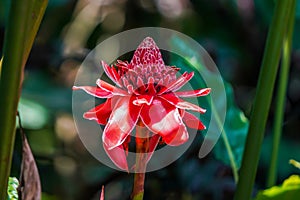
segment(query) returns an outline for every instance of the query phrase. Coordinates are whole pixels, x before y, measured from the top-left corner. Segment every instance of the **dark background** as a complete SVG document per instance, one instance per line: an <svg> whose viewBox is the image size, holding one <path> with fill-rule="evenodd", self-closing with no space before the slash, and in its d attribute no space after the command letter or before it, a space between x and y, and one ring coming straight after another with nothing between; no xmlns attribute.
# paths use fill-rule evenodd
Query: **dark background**
<svg viewBox="0 0 300 200"><path fill-rule="evenodd" d="M43 199L48 200L62 199L66 200L99 199L100 186L105 185L106 199L127 199L132 189L133 175L116 171L101 164L87 152L77 135L72 115L72 87L78 68L85 57L98 43L115 34L128 29L151 26L169 28L184 33L200 43L209 53L218 67L223 77L233 87L234 103L249 118L268 29L274 6L273 0L164 0L118 0L78 0L49 0L49 4L26 66L24 85L19 109L25 130L37 162L41 178L43 191ZM161 170L147 174L145 189L145 200L150 199L232 199L235 186L230 166L213 153L201 160L197 157L202 138L200 135L188 151L176 162ZM284 124L279 159L278 184L291 175L300 171L287 163L289 159L300 159L300 36L300 3L298 0L290 73L287 94ZM265 188L266 178L271 151L271 138L275 105L273 101L270 113L255 186L255 193L260 189ZM8 7L8 0L1 0L0 5L0 46L3 47L4 30ZM12 176L18 176L20 164L20 137L17 135L13 164Z"/></svg>

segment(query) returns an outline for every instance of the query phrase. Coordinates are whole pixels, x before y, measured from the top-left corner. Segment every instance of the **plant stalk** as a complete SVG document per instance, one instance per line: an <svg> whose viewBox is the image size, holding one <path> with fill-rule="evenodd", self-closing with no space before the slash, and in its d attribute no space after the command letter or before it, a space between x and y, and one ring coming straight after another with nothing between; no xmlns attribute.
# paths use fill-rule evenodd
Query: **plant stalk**
<svg viewBox="0 0 300 200"><path fill-rule="evenodd" d="M0 92L1 96L0 101L0 187L0 199L6 199L6 192L8 177L10 173L12 155L14 144L17 108L22 84L24 67L33 44L34 39L38 30L48 2L48 0L26 0L22 1L16 0L12 0L10 6L4 41L3 56L0 63Z"/></svg>
<svg viewBox="0 0 300 200"><path fill-rule="evenodd" d="M136 161L135 170L136 172L134 176L134 183L132 195L132 199L135 200L142 200L144 195L144 191L145 173L147 165L147 154L149 151L149 130L141 123L143 122L139 122L137 127L136 125Z"/></svg>
<svg viewBox="0 0 300 200"><path fill-rule="evenodd" d="M239 178L238 172L238 168L237 166L235 157L229 142L228 138L227 133L224 128L222 129L223 126L221 122L217 111L214 104L212 103L211 105L213 114L215 115L216 120L219 127L222 131L221 136L228 154L233 175L235 183L237 183Z"/></svg>
<svg viewBox="0 0 300 200"><path fill-rule="evenodd" d="M3 54L3 59L0 82L0 92L1 96L0 101L0 169L0 199L3 200L7 198L6 190L7 188L8 179L10 172L13 149L14 145L15 136L16 118L17 108L20 92L22 67L22 63L24 48L25 31L21 31L26 29L26 18L29 7L25 1L12 0L5 34Z"/></svg>
<svg viewBox="0 0 300 200"><path fill-rule="evenodd" d="M274 131L272 149L271 160L269 170L267 184L267 188L275 185L277 177L277 170L278 156L280 141L281 137L282 127L284 116L285 104L286 92L288 81L290 62L291 53L292 49L292 40L294 28L296 6L295 5L296 1L293 1L292 12L290 13L287 31L283 44L283 49L282 62L280 71L279 82L278 90L276 100L276 105L274 121Z"/></svg>
<svg viewBox="0 0 300 200"><path fill-rule="evenodd" d="M237 200L249 200L251 196L256 174L259 158L263 138L267 119L272 97L281 51L284 35L286 32L287 24L294 0L277 0L275 7L275 11L267 38L265 50L258 81L258 85L254 103L248 132L245 146L238 184L234 199Z"/></svg>

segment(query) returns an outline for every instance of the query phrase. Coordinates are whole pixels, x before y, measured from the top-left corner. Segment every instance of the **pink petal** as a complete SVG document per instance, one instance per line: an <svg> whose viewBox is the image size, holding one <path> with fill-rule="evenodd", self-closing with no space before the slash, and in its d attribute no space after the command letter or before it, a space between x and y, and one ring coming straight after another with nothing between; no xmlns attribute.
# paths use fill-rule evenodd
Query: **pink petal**
<svg viewBox="0 0 300 200"><path fill-rule="evenodd" d="M116 82L121 83L119 82L120 76L115 68L115 67L112 66L110 69L111 69L111 73L116 81ZM120 86L119 84L118 86Z"/></svg>
<svg viewBox="0 0 300 200"><path fill-rule="evenodd" d="M159 98L161 98L173 105L176 106L177 104L180 100L174 93L170 92L171 93L166 93L162 95L159 96Z"/></svg>
<svg viewBox="0 0 300 200"><path fill-rule="evenodd" d="M119 97L114 105L114 107L111 114L108 122L104 130L102 137L103 141L107 146L110 150L120 145L125 141L126 137L130 134L137 122L141 108L141 107L137 106L132 103L133 98L129 97Z"/></svg>
<svg viewBox="0 0 300 200"><path fill-rule="evenodd" d="M198 112L203 114L204 113L206 112L206 109L204 109L194 104L184 101L181 101L177 103L176 106L177 108L186 110L190 110Z"/></svg>
<svg viewBox="0 0 300 200"><path fill-rule="evenodd" d="M201 89L189 91L183 91L175 92L176 95L180 97L194 97L205 96L209 94L211 90L211 88L203 88L205 89Z"/></svg>
<svg viewBox="0 0 300 200"><path fill-rule="evenodd" d="M91 120L96 120L99 124L104 125L106 124L109 117L112 111L112 108L111 99L107 99L107 101L105 103L101 104L90 110L84 113L83 117L86 119Z"/></svg>
<svg viewBox="0 0 300 200"><path fill-rule="evenodd" d="M73 86L72 88L73 90L77 90L81 89L85 91L87 93L93 96L100 98L111 98L113 96L112 92L105 90L102 89L97 87L89 86Z"/></svg>
<svg viewBox="0 0 300 200"><path fill-rule="evenodd" d="M159 92L158 94L162 94L167 92L172 91L174 92L178 90L184 85L193 77L194 73L192 72L190 73L184 72L179 78L171 83Z"/></svg>
<svg viewBox="0 0 300 200"><path fill-rule="evenodd" d="M195 116L194 115L187 112L185 112L183 118L182 118L186 125L191 128L199 130L203 130L206 129L205 125Z"/></svg>
<svg viewBox="0 0 300 200"><path fill-rule="evenodd" d="M123 86L127 88L128 86L129 85L130 85L126 77L122 77L121 80L122 80Z"/></svg>
<svg viewBox="0 0 300 200"><path fill-rule="evenodd" d="M148 85L147 89L146 89L148 94L153 95L157 94L156 93L156 90L154 86L154 78L153 77L149 77L148 80Z"/></svg>
<svg viewBox="0 0 300 200"><path fill-rule="evenodd" d="M178 146L184 143L188 140L189 136L185 125L182 123L181 123L178 130L173 132L168 135L164 136L163 139L165 143L171 146Z"/></svg>
<svg viewBox="0 0 300 200"><path fill-rule="evenodd" d="M188 102L184 101L176 96L175 94L170 92L171 93L166 93L162 95L161 95L158 97L166 101L180 109L186 110L190 110L195 111L201 113L205 113L206 111L206 110L198 106Z"/></svg>
<svg viewBox="0 0 300 200"><path fill-rule="evenodd" d="M137 77L137 83L138 89L140 92L144 92L146 88L145 89L145 85L141 77Z"/></svg>
<svg viewBox="0 0 300 200"><path fill-rule="evenodd" d="M144 105L141 112L141 118L143 122L147 127L151 131L156 134L158 134L163 137L163 140L168 144L174 146L179 145L187 141L188 137L188 133L179 113L178 109L174 106L163 100L158 98L153 100L152 104L149 106Z"/></svg>
<svg viewBox="0 0 300 200"><path fill-rule="evenodd" d="M127 90L129 94L135 93L133 86L130 84L128 85L127 86Z"/></svg>
<svg viewBox="0 0 300 200"><path fill-rule="evenodd" d="M103 184L100 196L100 200L104 200L104 186Z"/></svg>
<svg viewBox="0 0 300 200"><path fill-rule="evenodd" d="M145 104L150 105L152 102L154 97L150 95L138 95L140 96L136 96L136 100L133 100L133 104L135 105L142 106L140 105Z"/></svg>
<svg viewBox="0 0 300 200"><path fill-rule="evenodd" d="M103 147L105 151L111 160L115 165L121 169L127 171L128 173L128 166L126 158L126 155L122 145L116 147L111 149L111 148L104 143L103 142Z"/></svg>
<svg viewBox="0 0 300 200"><path fill-rule="evenodd" d="M160 51L153 39L149 37L146 37L138 47L135 52L130 64L135 65L159 65L157 66L164 65L164 64Z"/></svg>
<svg viewBox="0 0 300 200"><path fill-rule="evenodd" d="M191 80L194 75L194 72L190 72L192 73L185 73L180 77L179 78L176 82L169 86L168 85L168 89L169 91L173 91L173 92L178 90L190 80Z"/></svg>
<svg viewBox="0 0 300 200"><path fill-rule="evenodd" d="M119 82L120 77L119 75L113 67L111 67L108 65L103 61L101 61L102 66L104 70L104 71L109 78L117 85L120 87L121 87L120 83Z"/></svg>
<svg viewBox="0 0 300 200"><path fill-rule="evenodd" d="M127 92L112 85L100 79L97 79L96 83L99 87L100 88L103 90L108 91L106 92L110 92L115 95L125 96L129 94Z"/></svg>

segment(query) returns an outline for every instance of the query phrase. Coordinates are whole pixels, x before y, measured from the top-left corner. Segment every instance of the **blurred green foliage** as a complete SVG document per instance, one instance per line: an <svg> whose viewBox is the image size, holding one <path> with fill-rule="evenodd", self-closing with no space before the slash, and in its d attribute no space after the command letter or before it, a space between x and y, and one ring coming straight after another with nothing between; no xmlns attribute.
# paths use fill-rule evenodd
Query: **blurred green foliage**
<svg viewBox="0 0 300 200"><path fill-rule="evenodd" d="M274 6L273 0L243 0L191 0L173 1L172 6L163 6L157 1L148 0L126 1L106 1L105 5L100 1L50 0L47 10L26 66L21 101L19 107L23 124L40 172L44 199L68 200L99 199L101 186L105 185L105 199L128 199L131 191L132 176L112 170L95 160L86 150L77 135L71 112L72 85L79 67L84 58L99 42L112 35L132 28L148 26L156 26L174 29L187 35L198 41L208 52L213 59L226 82L228 112L225 127L226 132L237 162L240 163L245 135L248 125L247 119L250 115L266 34ZM146 178L145 199L210 199L215 200L232 199L235 188L226 150L220 139L212 153L200 160L197 155L206 132L200 132L186 153L177 161L166 168L155 172L148 173ZM298 133L300 126L300 36L300 1L297 0L297 17L294 36L292 62L285 116L279 159L279 184L290 175L299 173L296 169L286 164L291 157L300 160L299 154L300 137ZM256 183L256 191L264 187L271 150L272 121L274 110L272 106L261 156ZM2 0L0 4L0 46L3 46L4 27L9 0ZM20 162L20 139L17 134L14 156L12 175L18 177ZM172 62L183 69L190 66L184 59L171 59L165 62ZM193 87L202 88L200 77L191 79ZM209 109L203 118L204 123L207 124L212 113ZM206 99L197 99L204 108L210 108Z"/></svg>
<svg viewBox="0 0 300 200"><path fill-rule="evenodd" d="M236 106L234 99L234 95L233 90L231 85L224 80L223 79L224 89L225 89L226 101L222 101L223 98L218 99L220 100L215 101L217 105L215 105L217 112L220 107L226 107L226 119L224 125L222 134L226 134L227 139L228 138L231 149L227 149L224 141L221 136L213 150L213 151L217 159L219 159L229 166L231 165L230 157L228 153L229 151L233 152L234 161L237 168L240 167L249 123L243 112ZM206 83L201 76L206 76L219 82L217 74L209 71L214 69L209 69L210 66L205 66L204 60L207 59L205 55L199 55L199 52L194 52L184 41L179 38L172 38L172 47L179 49L183 52L185 52L186 57L182 58L178 56L173 55L170 60L171 64L183 69L180 71L190 71L192 70L196 72L194 78L190 82L195 89L207 87L210 87L204 84ZM210 110L210 114L206 114L200 117L205 121L205 124L209 124L210 119L210 115L216 118L220 118L220 113L211 111ZM209 101L207 96L206 98L201 97L197 99L202 107L210 109L211 105L207 101ZM219 91L211 91L219 95L223 94ZM206 103L202 100L206 100Z"/></svg>
<svg viewBox="0 0 300 200"><path fill-rule="evenodd" d="M245 142L248 130L249 122L242 111L238 108L233 100L233 96L234 96L232 87L228 84L225 85L226 89L227 101L227 105L226 118L224 126L224 130L227 134L230 145L232 149L237 167L240 168L244 149ZM215 154L216 158L222 160L225 164L230 165L229 155L227 151L225 151L226 148L223 140L219 139L216 145L213 150L214 154Z"/></svg>
<svg viewBox="0 0 300 200"><path fill-rule="evenodd" d="M255 200L298 200L300 195L300 176L296 175L293 175L291 176L285 180L281 186L275 186L265 190L259 192Z"/></svg>
<svg viewBox="0 0 300 200"><path fill-rule="evenodd" d="M19 104L18 108L20 115L20 117L24 120L22 121L22 125L24 128L33 129L40 129L44 127L47 124L48 120L48 115L49 117L48 111L46 108L40 105L36 102L33 102L29 100L21 98Z"/></svg>
<svg viewBox="0 0 300 200"><path fill-rule="evenodd" d="M17 188L18 190L19 183L18 179L15 177L9 177L8 186L7 192L8 194L8 198L6 199L11 200L18 200L18 193Z"/></svg>

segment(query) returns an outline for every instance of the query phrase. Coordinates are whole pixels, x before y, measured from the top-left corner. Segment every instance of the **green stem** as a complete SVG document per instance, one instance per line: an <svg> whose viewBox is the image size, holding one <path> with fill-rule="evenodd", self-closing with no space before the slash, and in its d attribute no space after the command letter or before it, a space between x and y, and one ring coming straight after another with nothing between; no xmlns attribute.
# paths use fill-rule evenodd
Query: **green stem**
<svg viewBox="0 0 300 200"><path fill-rule="evenodd" d="M226 133L224 129L222 133L222 138L229 157L232 170L234 178L235 183L237 183L239 178L238 175L238 169L236 164L234 155L231 148L230 144L228 140L227 134Z"/></svg>
<svg viewBox="0 0 300 200"><path fill-rule="evenodd" d="M137 123L139 124L136 128L136 161L135 170L136 172L134 176L134 183L132 195L132 199L135 200L143 200L144 192L145 173L147 164L147 152L149 152L149 131L142 123L142 122Z"/></svg>
<svg viewBox="0 0 300 200"><path fill-rule="evenodd" d="M218 114L216 109L215 108L214 104L211 105L213 114L215 117L218 125L220 129L223 129L221 134L225 147L227 151L230 162L230 163L232 170L234 178L235 183L237 183L239 178L238 174L238 170L235 157L234 156L233 152L228 139L227 134L221 122Z"/></svg>
<svg viewBox="0 0 300 200"><path fill-rule="evenodd" d="M28 2L26 3L30 4L27 20L26 33L26 38L24 46L23 63L23 68L28 58L38 30L39 30L40 24L44 15L48 2L48 0L28 0Z"/></svg>
<svg viewBox="0 0 300 200"><path fill-rule="evenodd" d="M250 123L245 146L239 180L237 185L237 189L234 200L249 200L251 197L252 190L254 183L259 159L260 151L262 143L268 114L272 97L280 56L283 39L287 29L288 16L291 12L293 3L296 0L278 0L276 2L275 11L267 38L265 50L260 73L258 81L258 85L254 103Z"/></svg>
<svg viewBox="0 0 300 200"><path fill-rule="evenodd" d="M5 34L2 65L0 64L0 92L1 96L0 101L0 186L0 199L6 199L6 190L8 177L10 172L12 155L14 145L16 116L17 108L21 89L23 70L34 40L36 34L48 2L48 0L26 0L22 1L16 0L12 0Z"/></svg>
<svg viewBox="0 0 300 200"><path fill-rule="evenodd" d="M288 81L288 77L290 64L290 58L292 47L292 40L294 27L295 15L295 0L292 6L293 9L289 17L289 21L285 38L283 44L283 52L282 63L280 71L279 83L276 101L276 106L274 124L274 132L271 159L268 177L267 186L268 187L274 186L277 178L277 163L279 147L281 136L284 113L285 104L286 90Z"/></svg>
<svg viewBox="0 0 300 200"><path fill-rule="evenodd" d="M0 141L0 199L6 199L6 190L10 171L15 135L16 114L19 97L20 86L21 82L22 61L24 49L25 31L21 31L26 29L26 19L28 8L26 1L13 0L11 4L7 27L5 34L2 68L0 82L0 95L1 93L0 103Z"/></svg>
<svg viewBox="0 0 300 200"><path fill-rule="evenodd" d="M2 65L3 57L1 57L0 62L0 81L1 79L1 75Z"/></svg>

